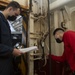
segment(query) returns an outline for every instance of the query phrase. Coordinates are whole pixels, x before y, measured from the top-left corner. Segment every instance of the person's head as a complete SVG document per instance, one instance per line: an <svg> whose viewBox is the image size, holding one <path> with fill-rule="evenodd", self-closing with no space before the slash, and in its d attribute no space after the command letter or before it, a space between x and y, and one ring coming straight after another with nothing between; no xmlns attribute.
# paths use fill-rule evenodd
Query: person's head
<svg viewBox="0 0 75 75"><path fill-rule="evenodd" d="M53 33L55 39L57 43L61 43L63 38L64 30L61 28L56 28Z"/></svg>
<svg viewBox="0 0 75 75"><path fill-rule="evenodd" d="M5 13L8 15L6 16L9 20L10 17L15 16L15 19L19 14L20 16L21 8L19 3L15 1L11 1L7 6L5 10Z"/></svg>
<svg viewBox="0 0 75 75"><path fill-rule="evenodd" d="M6 10L7 8L9 12L9 16L13 16L12 15L16 16L20 14L21 8L19 3L15 1L12 1L7 5Z"/></svg>

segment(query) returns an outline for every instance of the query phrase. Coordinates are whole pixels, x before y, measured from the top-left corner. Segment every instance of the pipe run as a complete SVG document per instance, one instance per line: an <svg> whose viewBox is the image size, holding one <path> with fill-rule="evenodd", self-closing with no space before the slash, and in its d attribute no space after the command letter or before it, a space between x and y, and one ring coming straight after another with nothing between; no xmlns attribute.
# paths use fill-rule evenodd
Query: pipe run
<svg viewBox="0 0 75 75"><path fill-rule="evenodd" d="M53 10L65 5L66 4L70 3L71 1L75 1L73 0L56 0L56 1L50 4L49 7L50 5L50 10Z"/></svg>
<svg viewBox="0 0 75 75"><path fill-rule="evenodd" d="M49 6L50 0L46 0L48 1L48 16L47 14L48 18L48 26L49 38L49 56L50 54L49 59L49 68L50 72L49 70L50 74L48 75L52 75L51 68L52 64L51 66L51 33L50 28L51 30L50 19L50 7Z"/></svg>

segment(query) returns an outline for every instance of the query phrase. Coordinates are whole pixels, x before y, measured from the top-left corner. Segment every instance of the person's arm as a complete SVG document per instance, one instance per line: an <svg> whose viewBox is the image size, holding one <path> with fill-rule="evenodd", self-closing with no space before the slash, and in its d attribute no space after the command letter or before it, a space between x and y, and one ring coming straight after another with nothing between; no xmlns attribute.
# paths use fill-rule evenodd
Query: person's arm
<svg viewBox="0 0 75 75"><path fill-rule="evenodd" d="M65 55L64 52L62 56L59 56L51 55L52 60L59 62L64 62L65 60Z"/></svg>
<svg viewBox="0 0 75 75"><path fill-rule="evenodd" d="M74 52L72 53L75 53L75 33L74 32L70 32L69 34L68 32L68 36L67 40L69 44L70 49Z"/></svg>
<svg viewBox="0 0 75 75"><path fill-rule="evenodd" d="M13 51L13 48L2 44L0 44L0 56L6 56L10 55Z"/></svg>
<svg viewBox="0 0 75 75"><path fill-rule="evenodd" d="M0 44L0 57L7 57L12 54L15 56L18 56L22 54L22 52L18 49L4 45Z"/></svg>
<svg viewBox="0 0 75 75"><path fill-rule="evenodd" d="M14 47L10 47L1 43L1 32L2 20L0 16L0 57L6 57L12 54L16 56L21 54L21 52L17 49L12 48Z"/></svg>
<svg viewBox="0 0 75 75"><path fill-rule="evenodd" d="M13 47L10 47L5 45L1 43L1 35L2 33L1 32L2 20L0 16L0 56L4 56L8 55L13 52Z"/></svg>

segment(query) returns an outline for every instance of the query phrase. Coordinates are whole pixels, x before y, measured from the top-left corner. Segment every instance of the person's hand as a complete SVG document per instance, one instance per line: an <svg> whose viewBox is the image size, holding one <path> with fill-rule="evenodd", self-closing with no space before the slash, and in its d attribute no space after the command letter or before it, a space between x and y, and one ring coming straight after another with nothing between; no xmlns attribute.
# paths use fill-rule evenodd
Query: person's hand
<svg viewBox="0 0 75 75"><path fill-rule="evenodd" d="M19 56L23 53L18 49L14 48L13 52L12 52L14 56Z"/></svg>

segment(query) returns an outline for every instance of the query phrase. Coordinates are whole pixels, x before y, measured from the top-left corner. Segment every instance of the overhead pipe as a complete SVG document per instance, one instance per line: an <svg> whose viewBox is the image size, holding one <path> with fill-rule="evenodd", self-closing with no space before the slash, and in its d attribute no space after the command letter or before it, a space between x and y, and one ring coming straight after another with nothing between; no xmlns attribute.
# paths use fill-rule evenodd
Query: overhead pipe
<svg viewBox="0 0 75 75"><path fill-rule="evenodd" d="M56 0L56 1L50 4L50 10L53 10L65 5L75 0Z"/></svg>

